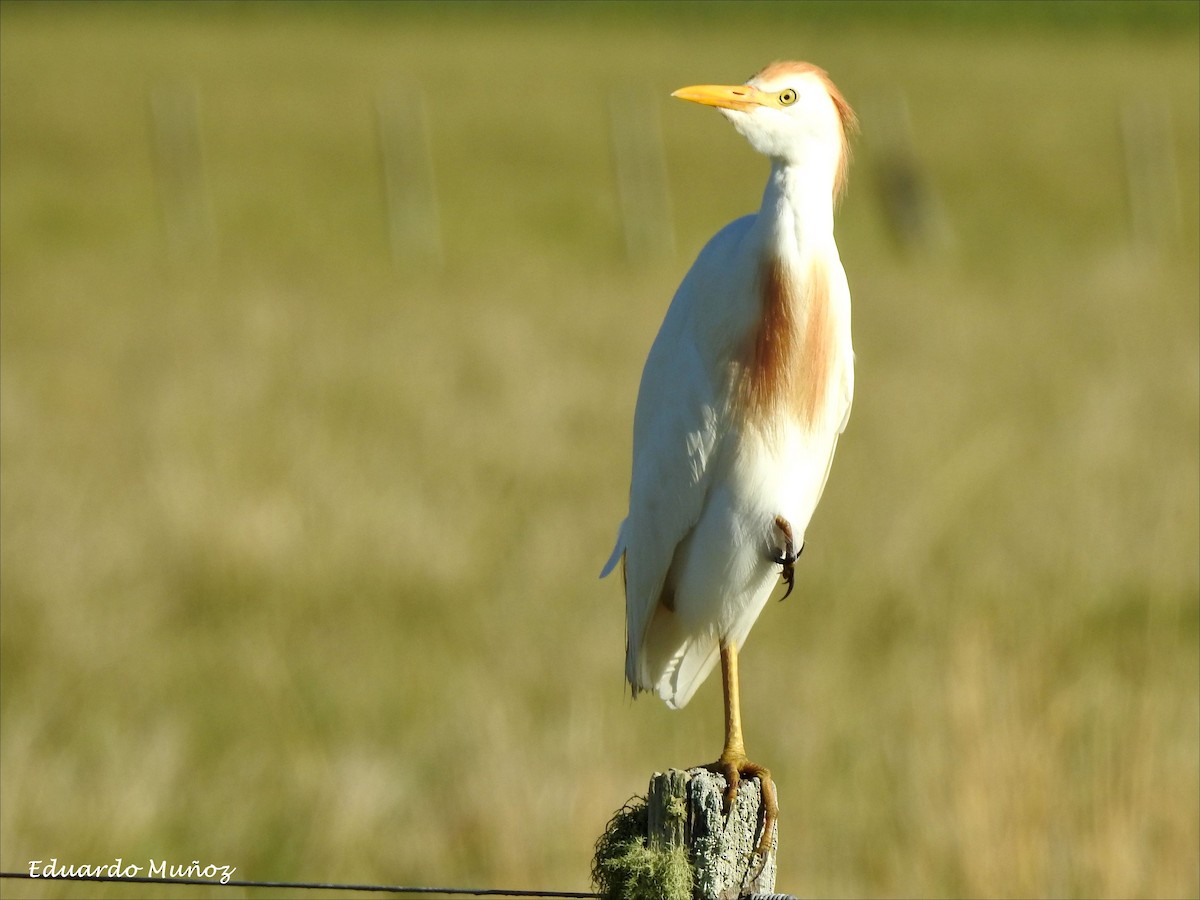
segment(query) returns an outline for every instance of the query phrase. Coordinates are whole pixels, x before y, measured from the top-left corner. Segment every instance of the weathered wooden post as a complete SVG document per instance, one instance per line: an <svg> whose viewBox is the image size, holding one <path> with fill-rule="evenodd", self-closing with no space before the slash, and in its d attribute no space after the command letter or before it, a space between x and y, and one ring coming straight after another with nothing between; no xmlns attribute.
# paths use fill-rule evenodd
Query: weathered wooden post
<svg viewBox="0 0 1200 900"><path fill-rule="evenodd" d="M701 768L686 771L676 770L656 774L652 779L647 799L649 839L651 846L683 845L688 848L694 875L693 896L699 900L736 900L750 893L769 893L775 889L777 831L764 855L757 854L761 823L761 788L756 778L741 781L736 798L727 816L722 810L726 781L722 776ZM670 812L681 808L687 811L682 821Z"/></svg>
<svg viewBox="0 0 1200 900"><path fill-rule="evenodd" d="M684 771L675 769L653 775L645 802L630 803L616 815L597 845L597 856L593 866L593 878L602 897L640 900L741 900L765 897L775 889L777 834L772 834L765 854L757 854L762 824L760 784L757 779L743 779L728 815L723 811L724 777L701 767Z"/></svg>

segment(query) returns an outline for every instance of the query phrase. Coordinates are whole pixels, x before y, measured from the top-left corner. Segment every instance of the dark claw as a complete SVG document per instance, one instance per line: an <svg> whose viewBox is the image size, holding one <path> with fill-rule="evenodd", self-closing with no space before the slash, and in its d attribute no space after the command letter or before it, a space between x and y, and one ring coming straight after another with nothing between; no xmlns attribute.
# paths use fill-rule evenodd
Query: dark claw
<svg viewBox="0 0 1200 900"><path fill-rule="evenodd" d="M794 587L794 565L802 553L804 548L803 542L797 552L794 548L794 536L789 522L781 516L777 516L775 520L775 526L783 534L785 541L782 555L772 557L772 561L782 566L781 577L788 588L779 602L783 601L791 594Z"/></svg>
<svg viewBox="0 0 1200 900"><path fill-rule="evenodd" d="M781 577L787 588L784 595L780 598L779 602L783 602L791 594L794 587L794 564L783 559L777 559L776 562L782 565Z"/></svg>

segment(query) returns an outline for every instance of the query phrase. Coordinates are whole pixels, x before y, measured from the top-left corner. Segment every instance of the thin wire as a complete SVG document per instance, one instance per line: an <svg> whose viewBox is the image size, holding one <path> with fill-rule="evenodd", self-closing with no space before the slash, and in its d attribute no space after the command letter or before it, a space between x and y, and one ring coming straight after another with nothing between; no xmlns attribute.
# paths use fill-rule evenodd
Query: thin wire
<svg viewBox="0 0 1200 900"><path fill-rule="evenodd" d="M334 890L418 895L525 897L534 898L583 898L587 900L599 900L601 895L592 893L520 890L421 887L304 882L280 882L233 880L225 882L197 879L173 879L142 876L120 877L81 875L59 876L33 876L27 873L0 872L0 878L63 880L191 885L226 887L242 887L311 890ZM746 895L745 900L798 900L794 895L775 893Z"/></svg>
<svg viewBox="0 0 1200 900"><path fill-rule="evenodd" d="M161 878L146 876L123 877L96 875L36 876L27 873L0 872L0 879L15 878L34 880L62 880L180 885L188 885L309 890L334 890L419 895L522 897L537 898L600 898L595 893L475 888L455 888L301 882L230 880L223 882L214 880L181 878Z"/></svg>

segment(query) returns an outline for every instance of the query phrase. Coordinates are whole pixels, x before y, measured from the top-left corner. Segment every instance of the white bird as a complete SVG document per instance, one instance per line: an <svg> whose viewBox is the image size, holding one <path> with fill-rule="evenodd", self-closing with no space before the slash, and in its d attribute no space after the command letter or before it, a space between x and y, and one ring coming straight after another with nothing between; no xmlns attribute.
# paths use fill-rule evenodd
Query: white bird
<svg viewBox="0 0 1200 900"><path fill-rule="evenodd" d="M741 775L761 778L764 814L760 851L769 846L778 809L769 772L746 757L741 726L737 654L781 574L791 592L794 565L826 482L838 438L846 426L854 393L849 291L833 233L834 207L845 183L849 134L857 127L853 112L824 70L803 62L776 62L738 86L698 85L676 90L672 96L717 108L771 165L759 213L734 220L708 242L678 288L644 365L635 415L629 509L602 577L624 559L627 622L626 675L634 694L652 690L672 708L683 707L720 659L725 707L725 743L719 759L709 767L727 778L726 806L733 802Z"/></svg>

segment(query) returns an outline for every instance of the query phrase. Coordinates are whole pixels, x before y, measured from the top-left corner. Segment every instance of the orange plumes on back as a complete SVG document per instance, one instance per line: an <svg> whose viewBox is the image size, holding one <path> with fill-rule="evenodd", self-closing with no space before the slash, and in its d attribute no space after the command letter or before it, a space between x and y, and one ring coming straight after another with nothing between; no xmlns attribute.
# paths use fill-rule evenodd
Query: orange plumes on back
<svg viewBox="0 0 1200 900"><path fill-rule="evenodd" d="M800 364L800 380L797 404L801 421L812 426L822 412L828 393L828 387L835 350L829 293L829 276L822 262L814 262L808 279L809 295L806 307L807 312Z"/></svg>
<svg viewBox="0 0 1200 900"><path fill-rule="evenodd" d="M822 82L837 110L842 128L842 151L834 186L834 195L836 199L844 192L850 157L849 136L858 133L858 121L855 113L825 70L810 63L793 61L777 61L767 66L753 77L768 80L785 78L788 74L809 75L814 76Z"/></svg>
<svg viewBox="0 0 1200 900"><path fill-rule="evenodd" d="M773 255L761 266L760 281L762 315L753 338L753 345L743 381L745 411L750 417L760 421L770 421L791 393L798 347L801 339L788 273L779 259Z"/></svg>
<svg viewBox="0 0 1200 900"><path fill-rule="evenodd" d="M771 422L782 413L809 428L817 422L825 401L834 349L832 342L834 335L830 318L828 276L821 263L814 263L807 280L808 296L799 304L794 294L796 283L778 257L773 256L763 264L760 279L762 314L743 376L742 391L743 414L757 423Z"/></svg>

